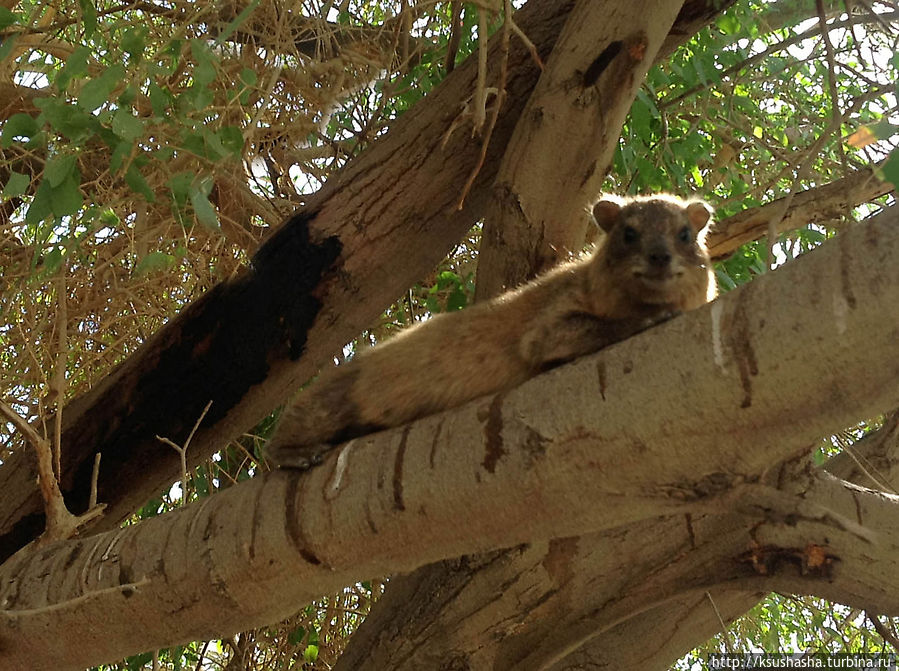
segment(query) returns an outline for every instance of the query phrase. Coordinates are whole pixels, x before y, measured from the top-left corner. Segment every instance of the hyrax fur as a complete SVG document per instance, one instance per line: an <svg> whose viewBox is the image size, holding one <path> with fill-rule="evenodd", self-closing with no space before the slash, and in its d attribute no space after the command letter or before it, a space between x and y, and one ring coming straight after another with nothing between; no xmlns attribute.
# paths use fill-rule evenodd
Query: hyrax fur
<svg viewBox="0 0 899 671"><path fill-rule="evenodd" d="M349 363L328 370L287 407L266 449L267 456L280 467L305 468L320 462L323 453L340 442L463 404L471 399L513 387L542 371L624 339L679 312L695 308L715 298L717 289L705 242L711 211L705 203L665 195L621 200L605 199L594 205L593 217L606 234L597 249L588 257L561 265L530 283L462 311L438 315L353 358Z"/></svg>

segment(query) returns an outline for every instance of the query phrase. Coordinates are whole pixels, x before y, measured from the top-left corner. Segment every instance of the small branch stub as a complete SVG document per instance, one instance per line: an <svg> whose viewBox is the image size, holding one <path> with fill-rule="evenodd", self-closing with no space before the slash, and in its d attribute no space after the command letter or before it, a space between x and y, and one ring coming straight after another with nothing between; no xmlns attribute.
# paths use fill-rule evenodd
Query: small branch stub
<svg viewBox="0 0 899 671"><path fill-rule="evenodd" d="M91 498L93 505L82 515L73 515L67 508L53 470L53 456L50 442L39 435L27 422L7 404L0 402L0 413L15 426L29 444L33 446L37 455L40 490L44 503L46 519L45 531L38 540L40 544L70 538L77 533L79 529L103 513L105 504L95 504L95 497Z"/></svg>

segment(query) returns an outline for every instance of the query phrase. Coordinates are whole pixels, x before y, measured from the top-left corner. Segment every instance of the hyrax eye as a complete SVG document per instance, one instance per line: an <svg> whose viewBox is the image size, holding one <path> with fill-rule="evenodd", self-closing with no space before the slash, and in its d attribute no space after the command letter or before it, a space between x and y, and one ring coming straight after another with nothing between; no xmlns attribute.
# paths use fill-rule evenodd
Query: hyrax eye
<svg viewBox="0 0 899 671"><path fill-rule="evenodd" d="M623 238L624 242L628 244L632 244L636 242L639 238L639 234L637 230L631 226L624 226L623 231Z"/></svg>
<svg viewBox="0 0 899 671"><path fill-rule="evenodd" d="M685 226L678 232L677 237L680 242L688 243L692 242L693 236L691 228L689 226Z"/></svg>

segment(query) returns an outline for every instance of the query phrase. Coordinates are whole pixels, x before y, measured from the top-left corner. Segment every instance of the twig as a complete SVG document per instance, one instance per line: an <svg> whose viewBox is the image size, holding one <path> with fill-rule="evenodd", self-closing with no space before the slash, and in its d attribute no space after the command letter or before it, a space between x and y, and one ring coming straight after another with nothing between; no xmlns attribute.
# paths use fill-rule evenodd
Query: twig
<svg viewBox="0 0 899 671"><path fill-rule="evenodd" d="M462 210L466 198L485 161L488 145L501 109L506 96L506 85L508 74L508 63L511 28L511 0L505 0L505 18L502 31L501 48L503 55L501 66L500 80L493 109L487 130L484 136L478 161L467 179L456 207L457 210Z"/></svg>
<svg viewBox="0 0 899 671"><path fill-rule="evenodd" d="M203 646L199 654L196 666L195 667L195 671L201 671L205 655L210 644L210 641L206 641Z"/></svg>
<svg viewBox="0 0 899 671"><path fill-rule="evenodd" d="M541 71L545 70L545 66L534 43L532 42L514 20L510 18L510 27L512 31L524 44L533 59ZM506 0L507 8L507 17L511 11L510 0Z"/></svg>
<svg viewBox="0 0 899 671"><path fill-rule="evenodd" d="M793 34L789 37L742 61L721 71L718 77L719 82L745 69L747 70L774 54L796 44L815 36L822 29L817 25L805 31ZM662 101L658 106L659 111L668 108L686 99L711 87L716 82L708 81L696 85L667 100ZM830 27L831 30L861 23L893 21L899 19L899 12L892 12L887 14L875 15L868 19L857 21L850 17L846 20L833 22Z"/></svg>
<svg viewBox="0 0 899 671"><path fill-rule="evenodd" d="M98 490L98 480L101 457L101 452L97 452L95 455L91 481L91 486L89 498L89 510L97 506Z"/></svg>
<svg viewBox="0 0 899 671"><path fill-rule="evenodd" d="M472 136L480 133L486 121L486 102L487 98L486 87L488 51L488 32L489 28L486 9L479 5L477 9L478 15L478 69L474 99L472 129Z"/></svg>
<svg viewBox="0 0 899 671"><path fill-rule="evenodd" d="M192 439L211 406L213 401L211 399L206 405L195 423L184 444L183 447L178 445L168 438L156 435L157 440L175 449L180 458L181 466L181 476L182 494L181 505L186 504L188 495L187 490L187 467L186 456L187 450Z"/></svg>
<svg viewBox="0 0 899 671"><path fill-rule="evenodd" d="M68 510L53 471L53 457L49 441L39 435L23 418L4 402L0 401L0 412L22 435L37 453L39 484L45 508L46 526L40 541L45 542L70 538L83 526L101 514L105 508L105 504L93 505L82 515L75 516ZM94 502L96 497L94 492Z"/></svg>
<svg viewBox="0 0 899 671"><path fill-rule="evenodd" d="M842 125L842 114L840 108L836 74L836 60L833 46L830 39L830 32L827 27L826 13L823 4L823 0L816 0L816 5L824 48L826 61L828 65L828 87L832 108L833 117L840 119L840 128ZM837 148L844 174L848 173L848 168L842 142L837 142ZM851 27L855 27L854 22ZM851 12L849 18L851 19Z"/></svg>
<svg viewBox="0 0 899 671"><path fill-rule="evenodd" d="M865 615L879 635L895 650L899 653L899 638L882 623L877 616L865 611Z"/></svg>
<svg viewBox="0 0 899 671"><path fill-rule="evenodd" d="M452 3L451 30L447 47L446 57L444 63L446 74L451 73L455 67L455 60L461 40L462 16L463 4L460 0L456 0Z"/></svg>
<svg viewBox="0 0 899 671"><path fill-rule="evenodd" d="M720 624L723 641L726 648L729 653L733 652L728 629L724 622L719 609L710 592L706 591L706 596L711 604L717 618Z"/></svg>
<svg viewBox="0 0 899 671"><path fill-rule="evenodd" d="M56 318L57 340L57 353L52 385L56 398L56 411L54 416L53 455L56 478L61 477L61 445L63 408L65 403L65 376L67 360L67 300L65 274L66 264L63 263L59 276L56 280L57 308Z"/></svg>
<svg viewBox="0 0 899 671"><path fill-rule="evenodd" d="M3 414L9 422L13 424L18 431L22 434L26 441L33 446L45 440L28 424L26 420L17 413L9 406L0 400L0 414Z"/></svg>

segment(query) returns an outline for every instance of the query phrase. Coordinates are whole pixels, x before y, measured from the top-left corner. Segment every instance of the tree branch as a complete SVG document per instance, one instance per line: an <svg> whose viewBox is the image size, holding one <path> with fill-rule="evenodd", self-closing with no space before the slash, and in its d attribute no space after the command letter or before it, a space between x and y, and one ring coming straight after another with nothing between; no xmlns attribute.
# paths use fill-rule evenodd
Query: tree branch
<svg viewBox="0 0 899 671"><path fill-rule="evenodd" d="M882 182L875 174L875 167L863 169L830 183L792 194L792 200L777 222L776 233L782 233L798 229L809 224L832 225L836 222L842 222L855 207L893 191L893 184ZM768 234L771 219L782 213L784 197L758 207L746 210L717 223L708 240L711 255L715 261L728 257L742 245Z"/></svg>

